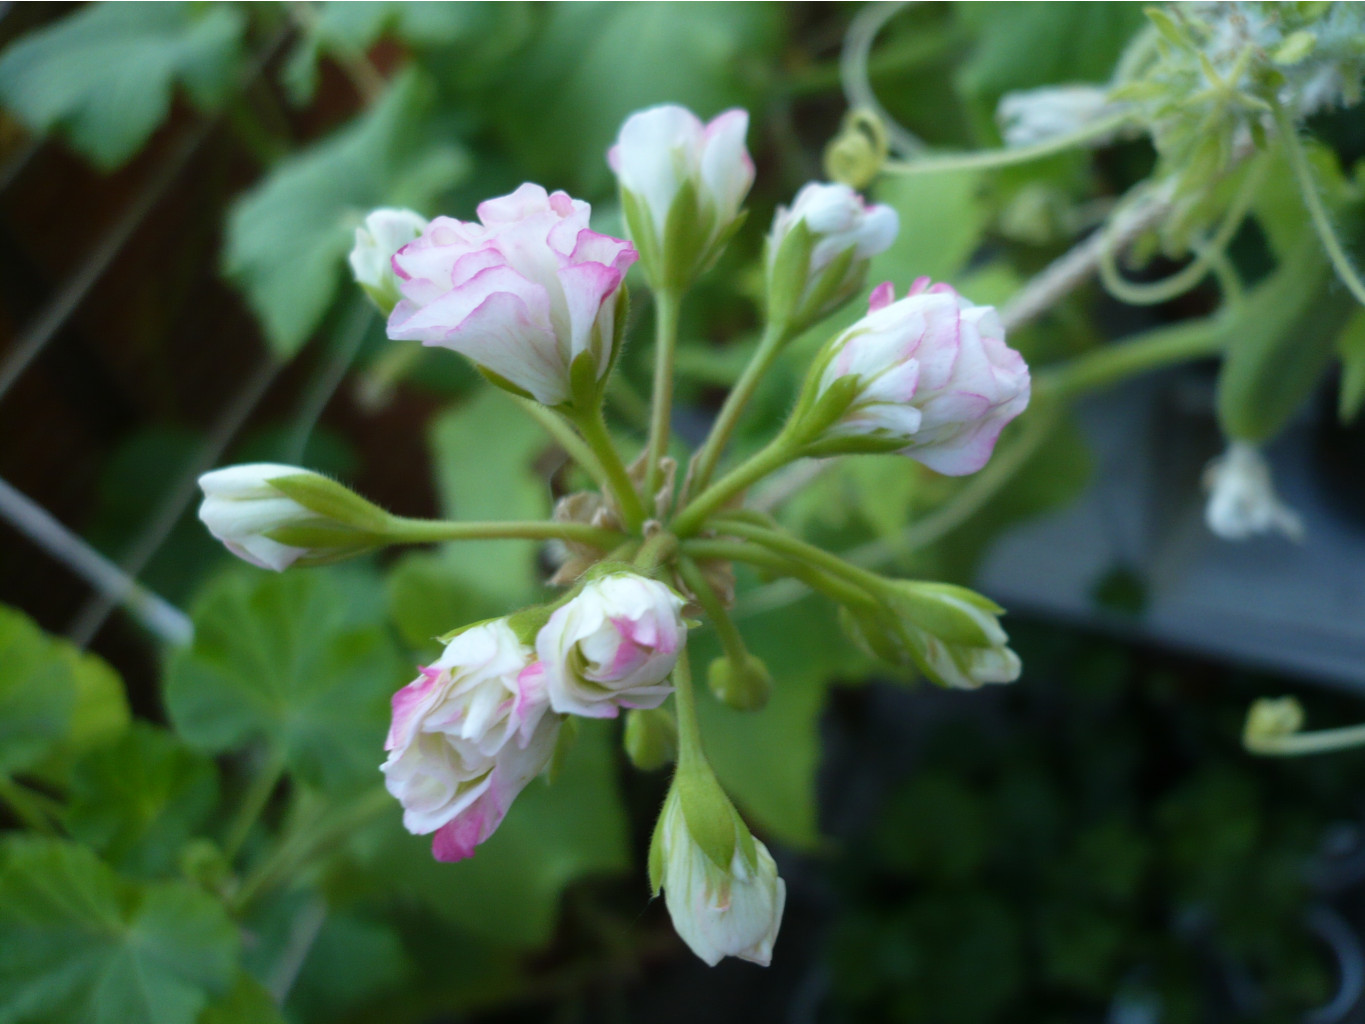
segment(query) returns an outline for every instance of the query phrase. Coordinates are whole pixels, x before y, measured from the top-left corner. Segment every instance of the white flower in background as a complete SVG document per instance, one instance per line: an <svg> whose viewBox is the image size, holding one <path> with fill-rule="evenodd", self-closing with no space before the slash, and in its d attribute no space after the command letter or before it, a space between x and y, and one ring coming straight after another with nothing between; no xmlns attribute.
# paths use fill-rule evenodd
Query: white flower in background
<svg viewBox="0 0 1365 1024"><path fill-rule="evenodd" d="M770 317L790 318L801 324L815 321L843 303L862 287L870 258L889 249L900 229L897 211L883 204L870 205L848 185L809 182L797 194L790 208L778 207L768 239L767 266ZM783 246L809 245L808 256L799 250L786 250ZM802 224L807 235L801 240L792 233ZM789 274L793 280L778 279Z"/></svg>
<svg viewBox="0 0 1365 1024"><path fill-rule="evenodd" d="M1295 542L1303 540L1303 526L1300 516L1280 500L1274 488L1268 464L1255 445L1233 440L1224 455L1210 462L1204 473L1204 485L1209 494L1204 516L1209 529L1223 539L1237 541L1277 531Z"/></svg>
<svg viewBox="0 0 1365 1024"><path fill-rule="evenodd" d="M525 672L534 657L531 649L520 641L504 619L468 628L450 641L440 658L392 698L393 719L385 746L390 755L381 767L388 790L402 803L404 826L414 834L434 833L433 854L440 861L467 859L498 827L515 797L550 762L561 719L550 712L534 673Z"/></svg>
<svg viewBox="0 0 1365 1024"><path fill-rule="evenodd" d="M620 708L657 708L673 690L667 679L674 668L688 630L682 618L683 599L663 583L635 573L618 571L588 582L577 596L555 610L536 636L536 651L541 663L531 670L543 674L543 684L552 708L557 712L604 718L617 717Z"/></svg>
<svg viewBox="0 0 1365 1024"><path fill-rule="evenodd" d="M712 967L726 956L733 956L765 966L770 963L785 904L786 887L767 848L750 835L731 808L729 814L735 829L733 853L727 866L718 865L696 840L688 826L679 787L675 784L663 808L651 849L651 875L656 893L661 887L675 930L694 953Z"/></svg>
<svg viewBox="0 0 1365 1024"><path fill-rule="evenodd" d="M391 259L399 249L418 238L427 227L428 220L410 209L381 208L372 211L355 231L355 243L348 260L355 280L386 317L401 297L397 277L392 268Z"/></svg>

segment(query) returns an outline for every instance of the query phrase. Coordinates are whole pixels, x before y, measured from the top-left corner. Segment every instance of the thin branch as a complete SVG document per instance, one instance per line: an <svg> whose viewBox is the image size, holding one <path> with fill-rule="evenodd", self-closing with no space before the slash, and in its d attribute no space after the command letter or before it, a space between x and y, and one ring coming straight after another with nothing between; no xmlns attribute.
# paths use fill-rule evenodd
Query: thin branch
<svg viewBox="0 0 1365 1024"><path fill-rule="evenodd" d="M45 510L0 478L0 515L18 530L87 582L114 605L122 606L150 631L167 643L176 646L188 644L192 638L193 628L189 618L177 608L146 588L60 523Z"/></svg>

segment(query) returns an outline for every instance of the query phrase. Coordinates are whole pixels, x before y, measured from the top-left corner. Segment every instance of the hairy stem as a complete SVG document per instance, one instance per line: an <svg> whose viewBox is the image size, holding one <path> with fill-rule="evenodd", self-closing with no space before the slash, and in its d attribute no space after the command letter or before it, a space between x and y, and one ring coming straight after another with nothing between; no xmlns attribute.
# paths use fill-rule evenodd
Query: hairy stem
<svg viewBox="0 0 1365 1024"><path fill-rule="evenodd" d="M581 542L608 550L620 543L622 535L614 531L580 523L552 521L517 521L465 522L415 519L394 516L387 531L387 539L394 543L428 543L469 540L518 539L544 540L553 539Z"/></svg>
<svg viewBox="0 0 1365 1024"><path fill-rule="evenodd" d="M661 459L667 454L670 438L674 364L680 308L680 296L672 290L660 288L655 294L656 338L655 367L653 383L651 422L646 454L645 496L653 496L658 490L662 481Z"/></svg>
<svg viewBox="0 0 1365 1024"><path fill-rule="evenodd" d="M600 405L595 405L586 410L573 412L572 417L583 438L599 460L608 482L608 488L617 501L629 530L638 531L646 517L645 509L614 444L609 436Z"/></svg>

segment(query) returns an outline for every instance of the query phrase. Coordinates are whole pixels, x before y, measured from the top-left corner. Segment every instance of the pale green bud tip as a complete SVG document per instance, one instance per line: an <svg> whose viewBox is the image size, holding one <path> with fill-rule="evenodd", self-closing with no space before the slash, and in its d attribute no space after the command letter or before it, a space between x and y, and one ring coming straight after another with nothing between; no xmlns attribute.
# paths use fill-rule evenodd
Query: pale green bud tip
<svg viewBox="0 0 1365 1024"><path fill-rule="evenodd" d="M205 496L198 514L210 532L237 556L258 567L281 571L295 564L323 564L380 546L389 518L388 514L338 483L316 473L288 465L259 463L227 467L204 474L198 481Z"/></svg>
<svg viewBox="0 0 1365 1024"><path fill-rule="evenodd" d="M1254 751L1275 746L1277 741L1296 734L1303 726L1305 718L1301 704L1293 697L1263 698L1253 703L1248 713L1243 732L1243 742L1246 749Z"/></svg>
<svg viewBox="0 0 1365 1024"><path fill-rule="evenodd" d="M677 726L673 715L664 708L651 709L633 709L627 712L625 723L623 743L627 755L634 766L642 771L654 771L672 762L677 756Z"/></svg>
<svg viewBox="0 0 1365 1024"><path fill-rule="evenodd" d="M758 711L767 705L773 686L771 675L761 659L746 653L743 663L737 664L727 656L722 656L711 663L708 672L708 686L717 699L736 710L745 711Z"/></svg>

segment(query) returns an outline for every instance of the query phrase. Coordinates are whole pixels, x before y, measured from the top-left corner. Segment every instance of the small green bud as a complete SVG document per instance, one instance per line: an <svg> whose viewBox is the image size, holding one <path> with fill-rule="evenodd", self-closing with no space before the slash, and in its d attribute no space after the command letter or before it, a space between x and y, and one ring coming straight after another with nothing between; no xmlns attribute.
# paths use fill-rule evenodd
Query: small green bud
<svg viewBox="0 0 1365 1024"><path fill-rule="evenodd" d="M676 760L678 743L677 724L671 712L663 708L650 709L631 709L626 714L623 743L626 754L635 767L644 771L654 771Z"/></svg>
<svg viewBox="0 0 1365 1024"><path fill-rule="evenodd" d="M708 671L708 684L711 691L721 702L739 711L759 711L767 705L773 686L771 675L762 660L746 652L744 662L738 666L727 656L722 656L712 661Z"/></svg>

